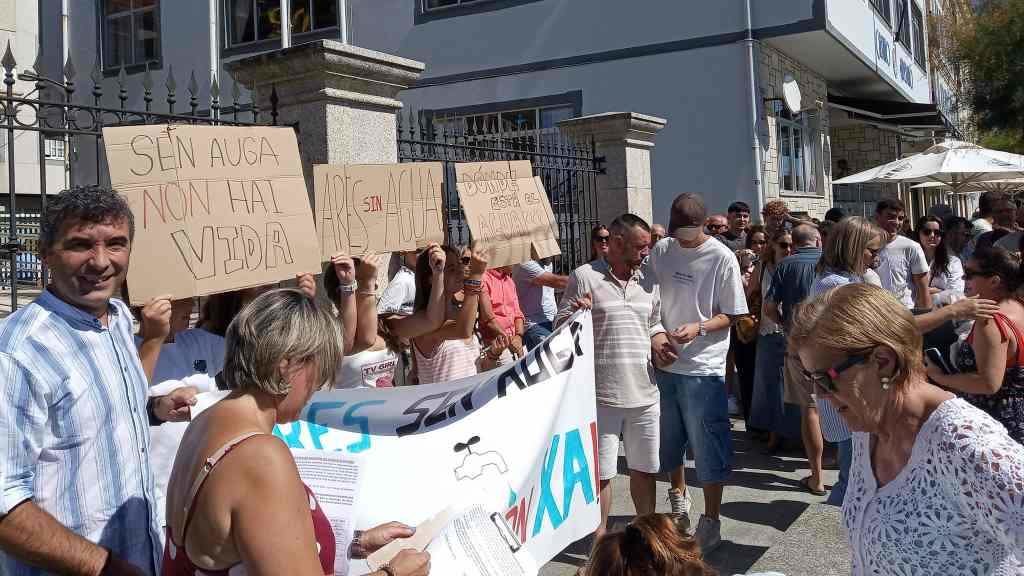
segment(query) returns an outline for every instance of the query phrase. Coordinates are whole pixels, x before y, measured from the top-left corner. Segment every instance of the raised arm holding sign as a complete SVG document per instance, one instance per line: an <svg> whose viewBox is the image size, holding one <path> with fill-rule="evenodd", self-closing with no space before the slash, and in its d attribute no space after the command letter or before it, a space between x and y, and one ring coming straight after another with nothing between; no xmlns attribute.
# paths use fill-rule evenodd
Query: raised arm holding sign
<svg viewBox="0 0 1024 576"><path fill-rule="evenodd" d="M322 260L339 251L354 255L412 250L424 247L432 242L444 242L442 189L443 181L443 167L441 163L405 163L374 165L314 165L316 221Z"/></svg>
<svg viewBox="0 0 1024 576"><path fill-rule="evenodd" d="M293 278L300 273L318 273L317 241L294 130L289 128L165 125L104 128L103 134L112 187L127 198L136 219L135 253L128 274L132 304L141 304L158 295L168 293L177 299L250 287Z"/></svg>
<svg viewBox="0 0 1024 576"><path fill-rule="evenodd" d="M456 164L457 191L468 223L474 238L496 249L491 266L498 267L549 257L560 254L557 239L557 224L543 185L539 178L533 178L529 161Z"/></svg>

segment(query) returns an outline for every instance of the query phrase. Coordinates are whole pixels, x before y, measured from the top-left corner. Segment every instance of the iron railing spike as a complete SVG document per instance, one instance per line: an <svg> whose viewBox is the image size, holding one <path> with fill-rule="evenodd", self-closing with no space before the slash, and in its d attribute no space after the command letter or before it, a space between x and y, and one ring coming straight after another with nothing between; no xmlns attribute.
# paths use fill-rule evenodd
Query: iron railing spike
<svg viewBox="0 0 1024 576"><path fill-rule="evenodd" d="M211 99L219 99L220 95L220 88L218 80L216 75L212 73L212 78L210 91Z"/></svg>
<svg viewBox="0 0 1024 576"><path fill-rule="evenodd" d="M142 79L142 83L143 87L147 92L151 92L153 85L153 80L151 71L148 62L145 67L145 71Z"/></svg>
<svg viewBox="0 0 1024 576"><path fill-rule="evenodd" d="M198 81L197 83L194 68L191 73L189 82L187 86L187 89L194 98L198 93Z"/></svg>
<svg viewBox="0 0 1024 576"><path fill-rule="evenodd" d="M5 52L1 62L0 61L6 73L10 74L17 64L12 49L10 40L8 39Z"/></svg>
<svg viewBox="0 0 1024 576"><path fill-rule="evenodd" d="M176 81L174 77L173 65L169 65L167 77L165 85L169 92L173 94L176 89Z"/></svg>
<svg viewBox="0 0 1024 576"><path fill-rule="evenodd" d="M90 75L90 77L94 85L98 87L102 85L103 78L103 74L101 66L98 58L94 61L94 65Z"/></svg>
<svg viewBox="0 0 1024 576"><path fill-rule="evenodd" d="M70 54L69 54L64 67L63 71L65 78L69 81L73 81L75 76L77 72L73 64L72 59Z"/></svg>

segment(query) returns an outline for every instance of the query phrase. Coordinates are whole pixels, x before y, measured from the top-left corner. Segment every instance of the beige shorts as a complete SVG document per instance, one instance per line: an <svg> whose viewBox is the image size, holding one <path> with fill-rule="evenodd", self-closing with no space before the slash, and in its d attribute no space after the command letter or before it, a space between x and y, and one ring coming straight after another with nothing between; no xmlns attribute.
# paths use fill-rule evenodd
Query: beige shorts
<svg viewBox="0 0 1024 576"><path fill-rule="evenodd" d="M797 355L793 354L787 352L784 363L784 402L788 404L793 404L805 408L816 408L816 404L809 388L809 384L803 374L801 364Z"/></svg>
<svg viewBox="0 0 1024 576"><path fill-rule="evenodd" d="M625 455L628 469L653 474L659 472L660 426L660 403L655 403L649 406L630 408L611 407L598 404L597 411L599 468L600 480L610 480L616 476L620 436L625 448Z"/></svg>

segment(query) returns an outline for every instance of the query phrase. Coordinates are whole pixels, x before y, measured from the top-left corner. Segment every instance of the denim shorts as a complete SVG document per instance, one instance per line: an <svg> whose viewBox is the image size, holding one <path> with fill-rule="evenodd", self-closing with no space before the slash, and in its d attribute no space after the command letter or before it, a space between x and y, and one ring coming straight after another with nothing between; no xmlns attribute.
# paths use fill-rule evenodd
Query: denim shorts
<svg viewBox="0 0 1024 576"><path fill-rule="evenodd" d="M733 453L725 381L723 376L687 376L656 370L656 378L661 398L660 468L662 472L669 472L683 465L688 445L692 447L698 480L703 484L713 484L725 482L731 474Z"/></svg>

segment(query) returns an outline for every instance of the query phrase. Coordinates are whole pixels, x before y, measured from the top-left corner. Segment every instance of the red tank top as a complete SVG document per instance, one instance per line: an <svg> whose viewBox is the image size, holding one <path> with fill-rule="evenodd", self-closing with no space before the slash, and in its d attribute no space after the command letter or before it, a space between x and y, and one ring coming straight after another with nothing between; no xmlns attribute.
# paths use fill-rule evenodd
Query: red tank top
<svg viewBox="0 0 1024 576"><path fill-rule="evenodd" d="M237 564L222 570L201 570L192 563L184 547L174 543L171 528L166 528L166 541L162 569L162 576L245 576L246 572L242 564ZM324 574L334 574L335 552L336 547L333 530L325 514L308 486L304 486L308 497L318 556ZM186 507L186 519L182 536L185 540L192 517L192 506L207 477L216 465L233 449L244 441L262 433L249 433L227 443L209 458L192 485Z"/></svg>

